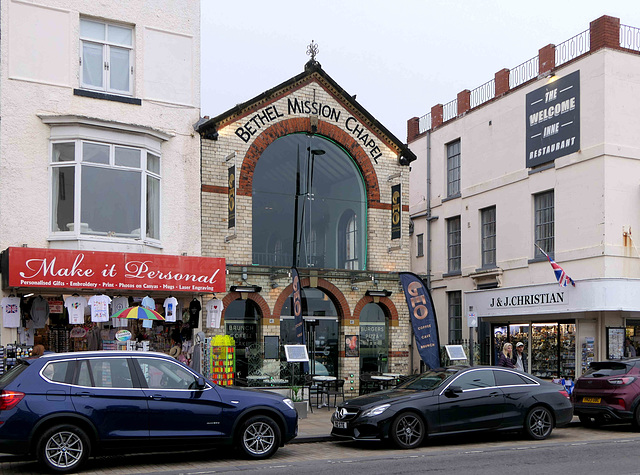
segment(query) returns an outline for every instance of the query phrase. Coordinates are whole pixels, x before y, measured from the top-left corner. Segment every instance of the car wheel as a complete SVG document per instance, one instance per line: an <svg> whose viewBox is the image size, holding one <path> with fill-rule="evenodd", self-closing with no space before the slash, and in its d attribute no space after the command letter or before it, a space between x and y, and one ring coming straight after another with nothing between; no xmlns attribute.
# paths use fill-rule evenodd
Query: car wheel
<svg viewBox="0 0 640 475"><path fill-rule="evenodd" d="M633 425L636 430L640 430L640 405L638 405L635 410L634 415L633 421Z"/></svg>
<svg viewBox="0 0 640 475"><path fill-rule="evenodd" d="M267 416L253 416L244 422L239 433L238 441L238 445L242 453L248 457L254 459L264 459L273 455L277 450L280 444L280 431L278 426L274 420Z"/></svg>
<svg viewBox="0 0 640 475"><path fill-rule="evenodd" d="M408 412L401 414L395 418L391 425L390 434L392 440L397 447L403 449L412 449L418 447L423 441L425 434L425 425L421 418L415 413Z"/></svg>
<svg viewBox="0 0 640 475"><path fill-rule="evenodd" d="M527 435L531 438L537 440L544 440L551 434L553 427L553 417L549 409L542 406L538 406L531 409L527 415L525 421L525 426L524 428Z"/></svg>
<svg viewBox="0 0 640 475"><path fill-rule="evenodd" d="M64 424L52 427L42 434L38 441L36 451L38 460L48 469L55 472L65 473L77 470L86 460L90 454L91 448L89 439L85 432L77 426Z"/></svg>

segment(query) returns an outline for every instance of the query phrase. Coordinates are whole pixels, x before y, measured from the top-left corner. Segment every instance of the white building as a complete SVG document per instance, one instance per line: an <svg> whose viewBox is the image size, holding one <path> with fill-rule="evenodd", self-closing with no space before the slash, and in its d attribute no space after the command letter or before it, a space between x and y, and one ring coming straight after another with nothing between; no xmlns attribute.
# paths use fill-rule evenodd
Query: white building
<svg viewBox="0 0 640 475"><path fill-rule="evenodd" d="M640 243L634 242L632 230L640 234L640 142L637 131L640 102L640 45L637 41L638 29L622 26L618 18L602 17L592 22L589 29L561 44L544 46L536 57L515 68L498 71L494 80L476 89L462 91L452 103L432 107L430 115L409 120L409 147L419 158L412 165L410 180L410 212L414 227L412 239L412 268L429 278L439 322L441 344L469 338L481 343L479 361L495 363L503 341L524 342L532 373L544 377L576 377L591 360L622 357L625 334L640 344ZM549 262L537 246L545 250L575 280L575 286L559 287ZM468 332L476 317L479 329Z"/></svg>
<svg viewBox="0 0 640 475"><path fill-rule="evenodd" d="M1 2L0 83L0 250L25 247L48 251L42 255L58 262L86 251L100 251L97 260L133 253L181 257L200 255L200 139L193 129L200 116L200 0L103 2L79 0L40 0L33 2L10 0ZM118 283L102 286L100 282L76 280L57 285L52 278L18 285L8 279L17 262L5 253L2 298L14 294L21 298L29 294L58 297L76 292L88 296ZM0 341L4 344L17 340L16 328L3 327ZM147 286L144 293L153 293L157 287Z"/></svg>

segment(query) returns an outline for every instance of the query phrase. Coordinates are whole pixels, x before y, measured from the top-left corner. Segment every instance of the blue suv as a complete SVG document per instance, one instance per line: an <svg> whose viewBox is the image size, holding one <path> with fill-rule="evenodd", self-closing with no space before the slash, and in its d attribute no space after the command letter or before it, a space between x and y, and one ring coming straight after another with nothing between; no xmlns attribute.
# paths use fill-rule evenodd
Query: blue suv
<svg viewBox="0 0 640 475"><path fill-rule="evenodd" d="M38 358L24 359L0 378L0 453L32 454L49 470L62 473L77 470L91 454L114 452L134 452L207 448L215 444L227 444L235 447L246 457L260 459L269 457L297 435L298 415L291 400L272 393L218 386L166 354L147 352L101 351L44 355Z"/></svg>

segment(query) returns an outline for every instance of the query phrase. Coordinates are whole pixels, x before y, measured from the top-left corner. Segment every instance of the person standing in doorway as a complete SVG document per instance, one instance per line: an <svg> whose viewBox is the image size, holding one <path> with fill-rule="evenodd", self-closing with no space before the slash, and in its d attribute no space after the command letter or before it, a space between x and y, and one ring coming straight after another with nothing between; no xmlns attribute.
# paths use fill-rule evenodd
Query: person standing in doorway
<svg viewBox="0 0 640 475"><path fill-rule="evenodd" d="M514 356L513 361L515 368L521 371L526 372L528 371L527 359L527 355L524 351L524 343L519 341L516 345L516 351Z"/></svg>
<svg viewBox="0 0 640 475"><path fill-rule="evenodd" d="M504 367L513 368L515 367L513 363L512 344L507 342L503 345L503 349L499 357L498 364L496 365Z"/></svg>

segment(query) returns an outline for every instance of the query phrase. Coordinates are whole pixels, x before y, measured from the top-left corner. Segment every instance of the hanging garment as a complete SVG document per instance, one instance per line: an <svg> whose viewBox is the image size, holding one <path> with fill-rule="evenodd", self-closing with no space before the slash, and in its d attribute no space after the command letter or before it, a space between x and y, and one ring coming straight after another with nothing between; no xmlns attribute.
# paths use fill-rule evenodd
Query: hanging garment
<svg viewBox="0 0 640 475"><path fill-rule="evenodd" d="M37 296L32 302L30 315L34 323L34 328L44 328L47 322L50 313L49 304L47 300L41 296Z"/></svg>
<svg viewBox="0 0 640 475"><path fill-rule="evenodd" d="M199 325L199 320L201 308L200 300L193 298L189 305L189 322L192 328L197 328Z"/></svg>
<svg viewBox="0 0 640 475"><path fill-rule="evenodd" d="M0 302L0 308L2 308L3 320L3 326L6 328L16 328L20 327L20 297L4 297Z"/></svg>
<svg viewBox="0 0 640 475"><path fill-rule="evenodd" d="M156 305L154 299L148 296L145 296L140 304L144 307L154 310L156 309Z"/></svg>
<svg viewBox="0 0 640 475"><path fill-rule="evenodd" d="M165 310L165 322L177 322L177 312L178 302L175 297L169 296L171 297L166 298L164 302L163 306Z"/></svg>
<svg viewBox="0 0 640 475"><path fill-rule="evenodd" d="M92 322L108 322L110 314L109 311L109 305L111 302L111 298L107 296L102 294L103 295L94 295L89 299L88 303L91 307L91 318Z"/></svg>
<svg viewBox="0 0 640 475"><path fill-rule="evenodd" d="M207 327L212 328L219 328L221 320L221 315L223 308L223 302L219 299L212 299L207 302L206 306L207 314Z"/></svg>
<svg viewBox="0 0 640 475"><path fill-rule="evenodd" d="M85 309L87 306L87 302L85 298L80 296L71 296L66 299L64 304L68 311L69 319L69 324L84 324L84 319Z"/></svg>

